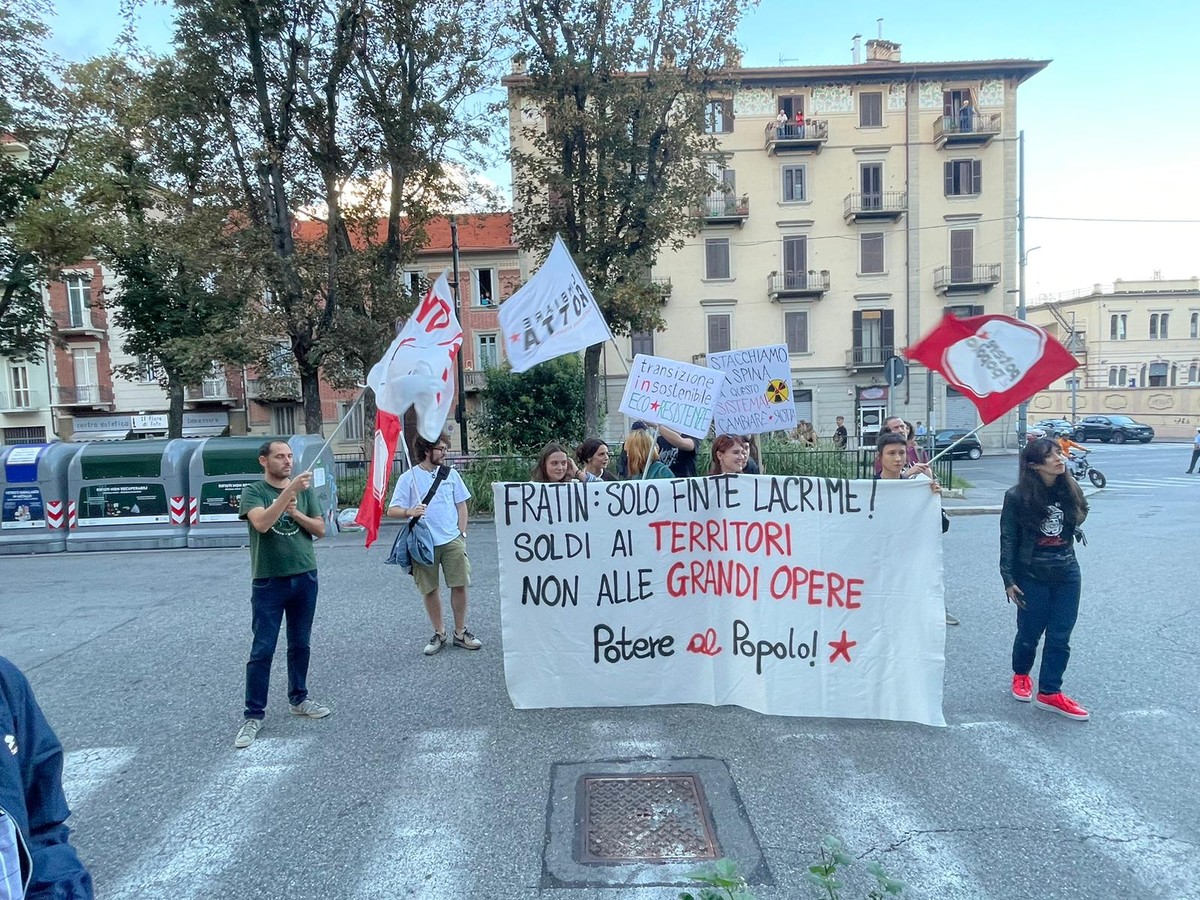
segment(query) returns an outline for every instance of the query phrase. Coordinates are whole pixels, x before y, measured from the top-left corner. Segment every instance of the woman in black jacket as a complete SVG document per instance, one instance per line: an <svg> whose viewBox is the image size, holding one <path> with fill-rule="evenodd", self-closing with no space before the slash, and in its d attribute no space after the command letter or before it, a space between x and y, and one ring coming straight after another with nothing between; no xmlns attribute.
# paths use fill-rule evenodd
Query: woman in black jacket
<svg viewBox="0 0 1200 900"><path fill-rule="evenodd" d="M1032 441L1022 450L1019 482L1006 492L1001 515L1000 569L1008 599L1017 606L1017 631L1012 654L1012 695L1024 703L1034 699L1030 674L1041 638L1045 636L1035 705L1077 720L1089 719L1088 711L1061 691L1061 682L1070 654L1070 638L1078 613L1081 585L1080 573L1073 542L1084 539L1079 527L1087 516L1088 506L1076 481L1065 471L1065 462L1056 443L1044 438Z"/></svg>

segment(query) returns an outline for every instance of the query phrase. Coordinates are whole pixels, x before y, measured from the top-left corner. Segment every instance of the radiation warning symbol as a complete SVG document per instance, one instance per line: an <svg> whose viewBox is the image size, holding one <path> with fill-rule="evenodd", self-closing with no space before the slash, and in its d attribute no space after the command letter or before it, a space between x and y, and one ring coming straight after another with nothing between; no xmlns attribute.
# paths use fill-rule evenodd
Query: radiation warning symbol
<svg viewBox="0 0 1200 900"><path fill-rule="evenodd" d="M787 401L789 396L789 387L785 380L779 379L772 379L767 386L765 393L765 397L768 403L776 404Z"/></svg>

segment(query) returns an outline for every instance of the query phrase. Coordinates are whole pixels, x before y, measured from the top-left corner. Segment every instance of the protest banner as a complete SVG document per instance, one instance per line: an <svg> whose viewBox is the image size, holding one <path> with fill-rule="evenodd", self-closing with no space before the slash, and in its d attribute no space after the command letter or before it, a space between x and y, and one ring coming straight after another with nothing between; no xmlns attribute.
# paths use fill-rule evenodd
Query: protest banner
<svg viewBox="0 0 1200 900"><path fill-rule="evenodd" d="M666 425L685 435L704 438L712 421L714 403L725 379L724 374L707 368L658 357L639 354L634 357L618 411L648 423Z"/></svg>
<svg viewBox="0 0 1200 900"><path fill-rule="evenodd" d="M766 714L887 719L945 725L941 709L945 637L939 504L924 482L732 475L686 479L582 484L498 483L494 485L505 674L510 697L516 708L622 706L691 703L743 706Z"/></svg>
<svg viewBox="0 0 1200 900"><path fill-rule="evenodd" d="M779 344L707 354L708 368L723 372L726 377L715 402L714 412L717 432L748 435L783 430L789 431L795 428L797 420L792 388L790 359L787 345Z"/></svg>
<svg viewBox="0 0 1200 900"><path fill-rule="evenodd" d="M560 236L556 235L552 248L545 261L528 282L500 305L498 316L501 328L506 336L505 351L513 372L525 372L536 364L610 340L613 336L593 295Z"/></svg>

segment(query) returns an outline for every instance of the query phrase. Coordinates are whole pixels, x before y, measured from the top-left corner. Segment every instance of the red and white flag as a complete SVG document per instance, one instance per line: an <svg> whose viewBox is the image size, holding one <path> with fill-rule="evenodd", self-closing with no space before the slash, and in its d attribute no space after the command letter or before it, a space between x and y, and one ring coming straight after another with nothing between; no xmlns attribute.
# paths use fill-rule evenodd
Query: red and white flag
<svg viewBox="0 0 1200 900"><path fill-rule="evenodd" d="M1007 316L993 315L960 318L947 314L937 327L904 353L907 358L920 362L941 375L974 403L984 424L992 422L1078 366L1078 362L1061 344L1039 327Z"/></svg>
<svg viewBox="0 0 1200 900"><path fill-rule="evenodd" d="M367 384L374 392L377 410L376 433L368 481L355 521L367 531L366 547L375 541L383 511L393 455L401 432L401 419L410 407L415 408L418 433L428 441L438 441L444 428L454 396L454 363L462 343L463 334L454 310L454 301L444 272L432 286L385 353L368 374Z"/></svg>

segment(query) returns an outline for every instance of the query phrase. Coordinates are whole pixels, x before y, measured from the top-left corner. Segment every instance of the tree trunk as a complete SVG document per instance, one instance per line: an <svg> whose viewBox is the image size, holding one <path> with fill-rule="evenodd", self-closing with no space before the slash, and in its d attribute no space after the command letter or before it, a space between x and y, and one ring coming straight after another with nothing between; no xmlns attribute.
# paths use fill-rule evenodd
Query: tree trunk
<svg viewBox="0 0 1200 900"><path fill-rule="evenodd" d="M600 437L600 392L601 384L599 370L601 357L604 347L604 343L597 343L586 348L584 359L584 369L585 391L584 403L585 425L585 437Z"/></svg>
<svg viewBox="0 0 1200 900"><path fill-rule="evenodd" d="M303 362L299 368L300 381L304 415L305 433L322 435L323 418L320 391L320 368Z"/></svg>
<svg viewBox="0 0 1200 900"><path fill-rule="evenodd" d="M168 372L167 392L169 401L168 426L168 438L172 439L182 437L185 393L185 386L176 374Z"/></svg>

